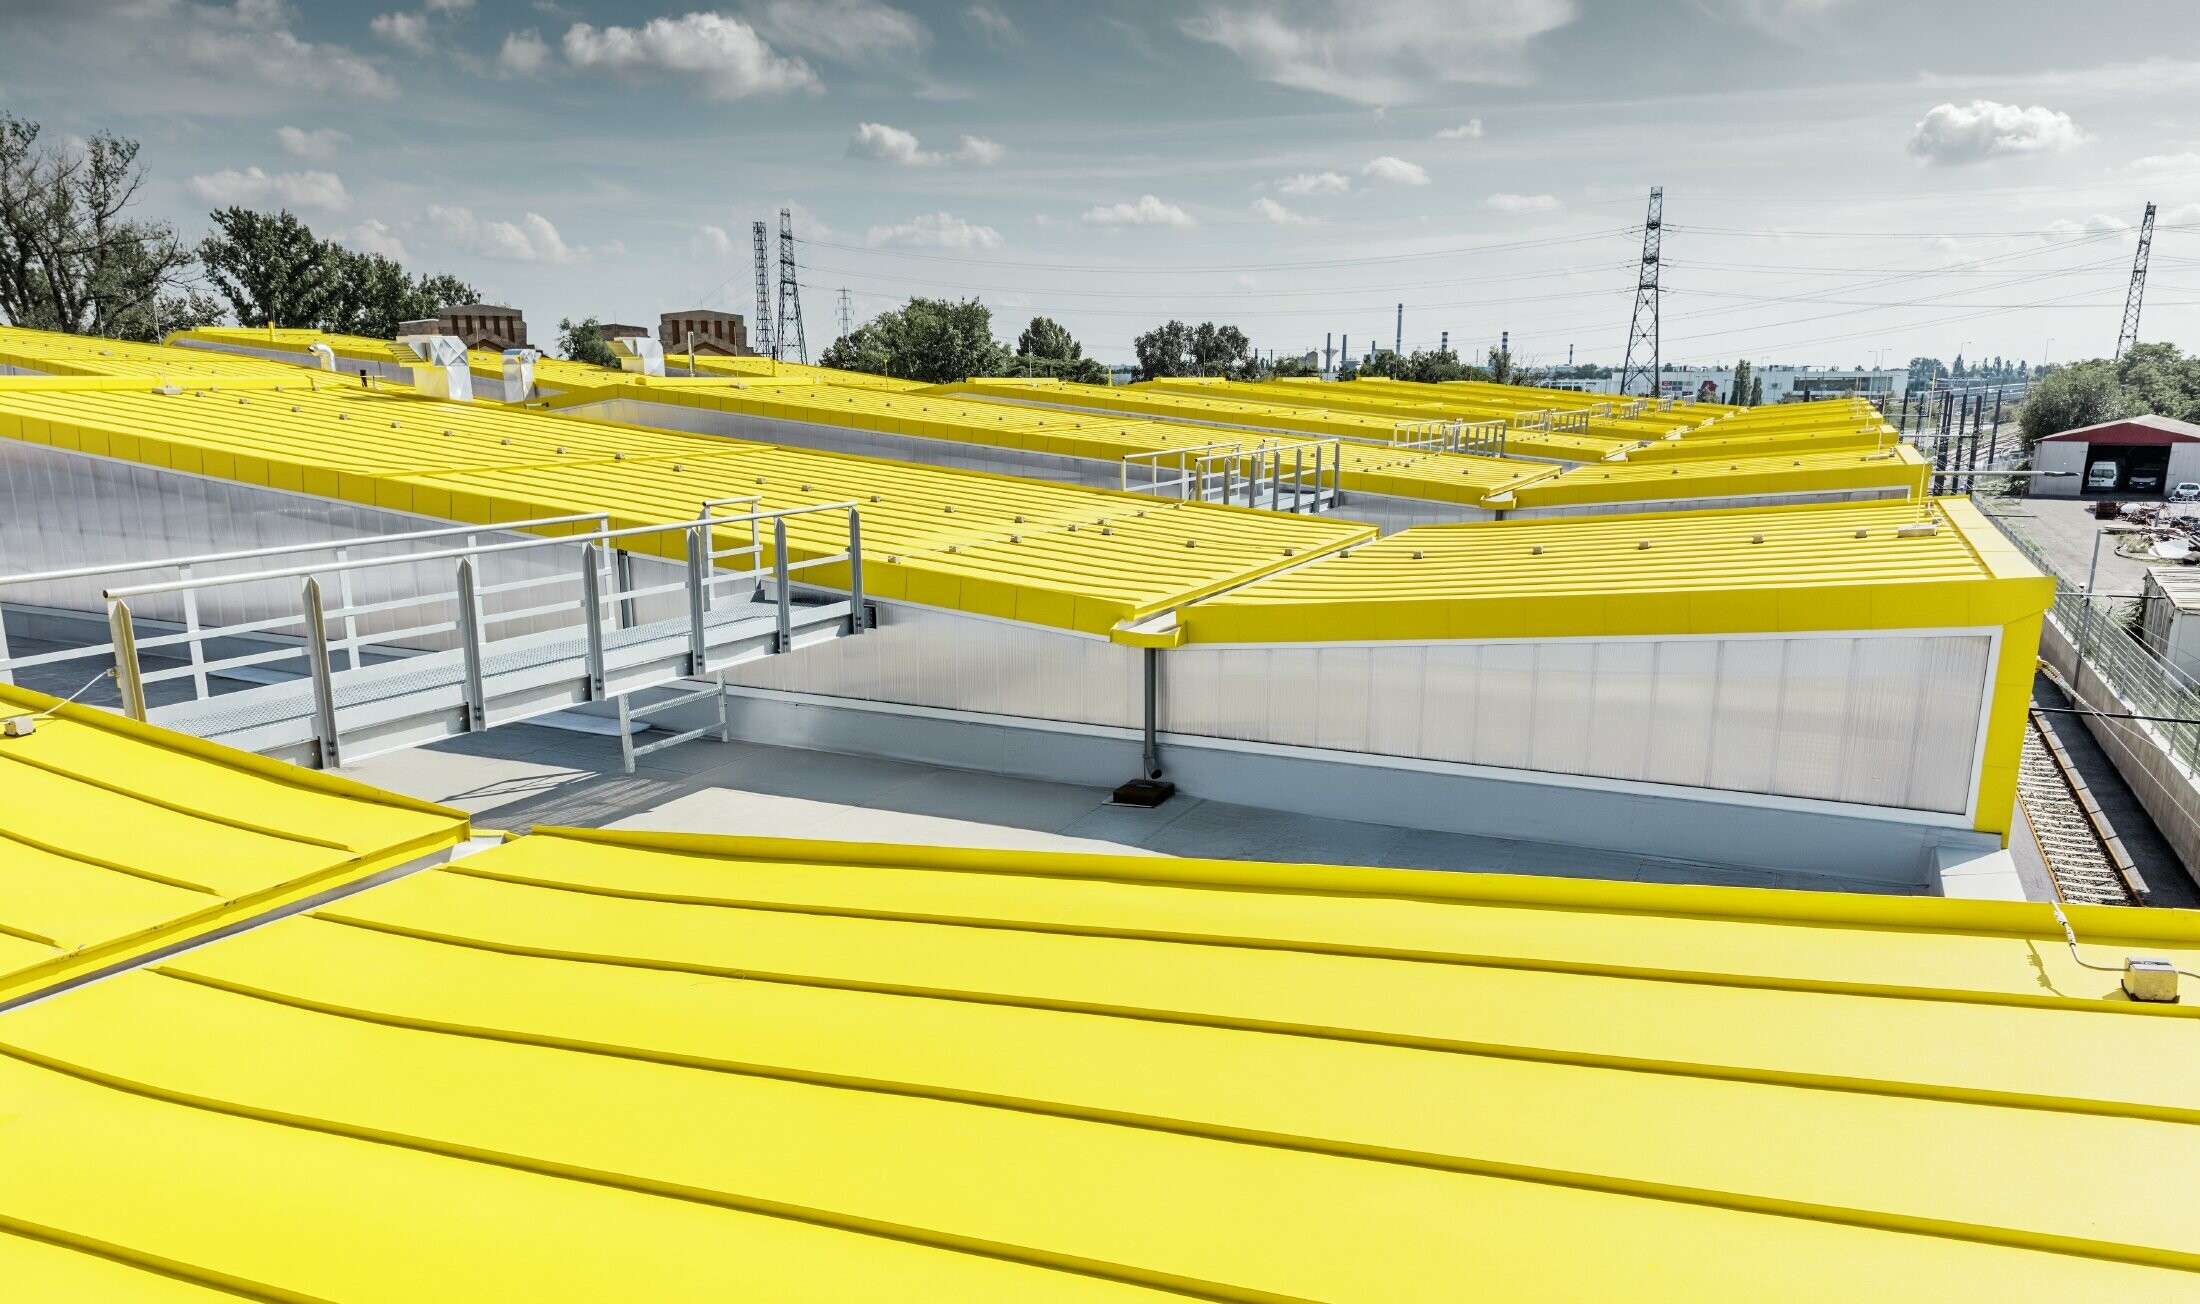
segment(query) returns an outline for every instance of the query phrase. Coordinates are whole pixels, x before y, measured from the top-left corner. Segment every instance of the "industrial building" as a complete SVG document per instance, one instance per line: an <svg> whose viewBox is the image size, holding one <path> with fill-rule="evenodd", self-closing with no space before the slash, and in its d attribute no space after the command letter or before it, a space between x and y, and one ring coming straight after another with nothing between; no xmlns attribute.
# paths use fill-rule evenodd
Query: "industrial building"
<svg viewBox="0 0 2200 1304"><path fill-rule="evenodd" d="M2200 425L2152 414L2103 422L2042 437L2035 446L2034 465L2040 476L2035 492L2046 496L2162 497L2180 483L2200 483Z"/></svg>
<svg viewBox="0 0 2200 1304"><path fill-rule="evenodd" d="M2191 1007L2161 998L2200 963L2200 925L2183 913L2056 905L2010 854L2030 684L2054 585L1969 500L1928 495L1923 460L1861 401L1750 409L1464 384L923 385L745 356L638 351L625 371L464 347L215 327L157 346L0 332L0 1281L35 1297L1458 1300L1461 1296L1850 1299L1897 1282L1945 1296L2175 1296L2195 1278ZM552 790L593 764L605 780L562 806ZM2109 1219L2097 1189L2151 1192ZM2084 1156L2086 1187L2038 1154Z"/></svg>

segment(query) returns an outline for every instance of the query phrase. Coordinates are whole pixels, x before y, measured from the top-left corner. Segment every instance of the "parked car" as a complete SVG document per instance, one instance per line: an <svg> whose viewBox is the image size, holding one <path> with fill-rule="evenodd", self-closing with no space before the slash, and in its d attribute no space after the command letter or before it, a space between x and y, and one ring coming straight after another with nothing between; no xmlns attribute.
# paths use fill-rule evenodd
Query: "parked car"
<svg viewBox="0 0 2200 1304"><path fill-rule="evenodd" d="M2163 477L2162 472L2134 470L2130 474L2127 481L2127 486L2132 492L2149 493L2157 491L2162 487Z"/></svg>
<svg viewBox="0 0 2200 1304"><path fill-rule="evenodd" d="M2168 495L2168 502L2193 502L2200 501L2200 482L2187 481L2178 483Z"/></svg>
<svg viewBox="0 0 2200 1304"><path fill-rule="evenodd" d="M2112 461L2095 462L2086 472L2085 485L2086 490L2112 490L2116 488L2120 477L2120 465Z"/></svg>

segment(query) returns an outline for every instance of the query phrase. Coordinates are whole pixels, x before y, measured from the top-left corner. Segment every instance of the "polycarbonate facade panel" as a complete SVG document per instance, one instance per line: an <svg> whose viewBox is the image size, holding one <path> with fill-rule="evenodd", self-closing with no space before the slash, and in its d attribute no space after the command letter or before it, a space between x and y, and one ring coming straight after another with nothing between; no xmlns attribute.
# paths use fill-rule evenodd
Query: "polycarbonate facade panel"
<svg viewBox="0 0 2200 1304"><path fill-rule="evenodd" d="M1189 648L1165 653L1162 727L1169 732L1583 776L1961 814L1968 801L1992 649L1990 633L1651 640L1568 640L1539 643L1434 644L1246 650ZM1319 702L1317 727L1308 729L1302 702Z"/></svg>
<svg viewBox="0 0 2200 1304"><path fill-rule="evenodd" d="M749 687L1097 725L1136 727L1143 719L1142 675L1139 650L1064 632L882 602L878 627L859 638L840 639L802 650L801 655L765 658L727 671L728 683Z"/></svg>
<svg viewBox="0 0 2200 1304"><path fill-rule="evenodd" d="M12 441L0 441L0 577L85 566L343 540L357 560L463 547L468 535L381 545L373 537L436 530L452 522ZM332 573L321 577L325 607L405 601L415 605L332 623L332 639L372 641L380 633L455 619L456 562L441 560ZM581 590L579 545L559 545L481 558L476 570L480 589L537 579L549 582L481 599L488 615L558 604L571 610L493 623L488 634L497 640L578 623ZM203 628L262 621L298 613L302 580L293 578L206 588L195 595L197 622ZM101 590L174 580L175 571L146 569L65 581L0 586L0 602L105 616ZM289 568L335 560L332 549L199 566L197 578ZM131 601L140 621L183 621L181 595L155 595ZM650 585L678 579L683 567L637 556L631 562L635 584ZM636 603L639 621L684 614L685 596L674 593ZM527 535L484 529L472 536L483 543L524 540ZM450 639L430 636L402 640L405 647L451 646Z"/></svg>

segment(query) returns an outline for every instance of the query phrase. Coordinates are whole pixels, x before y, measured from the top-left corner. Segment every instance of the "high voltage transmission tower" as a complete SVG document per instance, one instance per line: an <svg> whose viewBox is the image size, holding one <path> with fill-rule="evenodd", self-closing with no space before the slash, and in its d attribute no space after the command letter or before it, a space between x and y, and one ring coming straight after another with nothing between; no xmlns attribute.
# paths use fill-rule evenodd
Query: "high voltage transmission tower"
<svg viewBox="0 0 2200 1304"><path fill-rule="evenodd" d="M2114 357L2119 359L2138 342L2138 332L2156 210L2154 202L2146 205L2140 230L2123 319Z"/></svg>
<svg viewBox="0 0 2200 1304"><path fill-rule="evenodd" d="M766 223L760 220L752 223L756 308L755 316L750 333L750 344L757 356L775 356L772 306L767 275L768 261L768 235Z"/></svg>
<svg viewBox="0 0 2200 1304"><path fill-rule="evenodd" d="M1656 395L1660 374L1660 299L1659 276L1662 215L1662 186L1654 186L1650 190L1637 292L1625 355L1619 393L1635 394L1638 377L1644 382L1643 394Z"/></svg>
<svg viewBox="0 0 2200 1304"><path fill-rule="evenodd" d="M849 289L843 287L839 292L838 306L839 328L839 338L845 338L852 333L852 309Z"/></svg>
<svg viewBox="0 0 2200 1304"><path fill-rule="evenodd" d="M794 239L790 208L783 207L780 212L778 275L778 319L775 337L778 352L774 355L784 361L791 348L798 361L806 365L808 361L794 250Z"/></svg>

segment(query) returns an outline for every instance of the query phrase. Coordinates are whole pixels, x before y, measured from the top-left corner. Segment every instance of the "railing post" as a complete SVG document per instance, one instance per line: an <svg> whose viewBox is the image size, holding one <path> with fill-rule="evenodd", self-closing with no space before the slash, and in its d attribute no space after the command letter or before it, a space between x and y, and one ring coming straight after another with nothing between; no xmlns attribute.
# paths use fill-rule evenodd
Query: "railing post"
<svg viewBox="0 0 2200 1304"><path fill-rule="evenodd" d="M343 621L345 631L344 644L347 655L347 669L360 669L360 644L356 618L353 613L354 604L351 572L347 569L337 571L340 609L344 612ZM333 553L338 564L349 560L349 548L339 547Z"/></svg>
<svg viewBox="0 0 2200 1304"><path fill-rule="evenodd" d="M687 542L687 587L689 630L689 675L702 676L707 671L707 651L705 623L705 594L708 583L711 546L709 524L700 524L689 528Z"/></svg>
<svg viewBox="0 0 2200 1304"><path fill-rule="evenodd" d="M4 625L4 612L0 612L0 685L14 685L14 679Z"/></svg>
<svg viewBox="0 0 2200 1304"><path fill-rule="evenodd" d="M123 709L130 718L143 722L147 719L147 707L130 611L126 602L114 599L110 604L109 620L116 673Z"/></svg>
<svg viewBox="0 0 2200 1304"><path fill-rule="evenodd" d="M777 614L774 652L791 651L791 598L787 552L787 531L784 517L773 517L774 572Z"/></svg>
<svg viewBox="0 0 2200 1304"><path fill-rule="evenodd" d="M848 515L850 598L850 634L863 633L867 626L862 567L859 511L850 507Z"/></svg>
<svg viewBox="0 0 2200 1304"><path fill-rule="evenodd" d="M621 595L618 599L618 627L622 629L632 628L638 623L636 605L636 599L630 596L634 588L632 554L623 548L613 549L613 572L615 592Z"/></svg>
<svg viewBox="0 0 2200 1304"><path fill-rule="evenodd" d="M458 634L461 646L464 678L463 689L467 732L486 729L485 687L483 678L480 613L477 602L473 558L460 558L457 565Z"/></svg>
<svg viewBox="0 0 2200 1304"><path fill-rule="evenodd" d="M598 543L590 542L582 546L582 578L584 619L587 644L588 701L601 701L605 695L605 666L601 609Z"/></svg>
<svg viewBox="0 0 2200 1304"><path fill-rule="evenodd" d="M1150 647L1143 650L1143 684L1144 694L1142 767L1146 778L1159 779L1163 773L1158 750L1158 685L1160 658L1160 649Z"/></svg>
<svg viewBox="0 0 2200 1304"><path fill-rule="evenodd" d="M339 768L342 763L330 662L330 649L325 626L322 596L317 579L308 575L302 585L302 602L306 626L308 671L312 689L319 767L325 770Z"/></svg>
<svg viewBox="0 0 2200 1304"><path fill-rule="evenodd" d="M186 588L182 593L182 601L188 658L192 669L192 679L196 697L202 701L210 695L203 648L198 637L198 613L195 589ZM193 578L192 567L187 563L178 568L179 578L187 581Z"/></svg>

